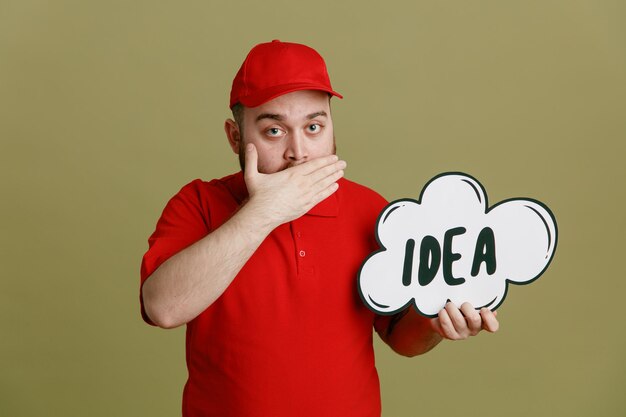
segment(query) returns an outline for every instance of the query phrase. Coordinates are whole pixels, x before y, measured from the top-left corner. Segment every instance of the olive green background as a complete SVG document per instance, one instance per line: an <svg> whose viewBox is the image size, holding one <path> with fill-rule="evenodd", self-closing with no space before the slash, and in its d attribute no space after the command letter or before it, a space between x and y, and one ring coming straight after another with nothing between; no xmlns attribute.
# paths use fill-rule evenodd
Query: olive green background
<svg viewBox="0 0 626 417"><path fill-rule="evenodd" d="M310 44L326 58L334 86L346 99L332 100L339 155L348 161L348 176L373 188L389 199L416 196L431 176L456 169L473 175L485 186L491 203L519 195L540 199L555 212L560 232L556 256L547 273L530 286L513 286L499 312L501 331L460 342L446 342L423 357L401 358L376 341L377 364L381 380L384 416L622 416L626 411L626 338L623 319L626 150L626 3L619 1L417 1L411 2L295 1L71 1L1 0L0 5L0 313L0 416L179 416L181 393L185 379L184 328L166 331L144 325L138 311L139 264L163 205L180 187L195 178L209 179L233 172L238 166L222 132L231 80L250 47L273 38Z"/></svg>

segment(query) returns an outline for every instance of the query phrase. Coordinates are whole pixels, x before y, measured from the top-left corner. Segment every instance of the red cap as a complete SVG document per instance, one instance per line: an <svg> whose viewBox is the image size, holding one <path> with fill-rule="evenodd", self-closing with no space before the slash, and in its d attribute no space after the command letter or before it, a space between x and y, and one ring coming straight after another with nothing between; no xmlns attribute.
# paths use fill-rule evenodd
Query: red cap
<svg viewBox="0 0 626 417"><path fill-rule="evenodd" d="M271 42L256 45L248 54L233 81L230 97L230 109L238 102L247 107L255 107L284 94L300 90L320 90L341 98L343 97L332 89L324 59L313 49L301 44L282 42L275 40Z"/></svg>

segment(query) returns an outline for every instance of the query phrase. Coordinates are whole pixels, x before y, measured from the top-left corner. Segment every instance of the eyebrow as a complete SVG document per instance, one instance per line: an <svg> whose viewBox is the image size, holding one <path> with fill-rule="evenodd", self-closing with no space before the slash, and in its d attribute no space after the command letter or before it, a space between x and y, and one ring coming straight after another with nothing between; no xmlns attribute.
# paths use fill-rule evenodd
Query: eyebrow
<svg viewBox="0 0 626 417"><path fill-rule="evenodd" d="M282 121L284 120L284 116L280 114L268 113L263 113L258 116L257 116L256 120L257 122L264 119L270 119L278 121ZM306 116L306 120L310 120L320 116L327 117L327 113L324 111L317 111L319 112L312 113Z"/></svg>
<svg viewBox="0 0 626 417"><path fill-rule="evenodd" d="M320 111L307 115L307 119L310 120L315 118L319 116L322 116L327 117L327 113L324 111Z"/></svg>

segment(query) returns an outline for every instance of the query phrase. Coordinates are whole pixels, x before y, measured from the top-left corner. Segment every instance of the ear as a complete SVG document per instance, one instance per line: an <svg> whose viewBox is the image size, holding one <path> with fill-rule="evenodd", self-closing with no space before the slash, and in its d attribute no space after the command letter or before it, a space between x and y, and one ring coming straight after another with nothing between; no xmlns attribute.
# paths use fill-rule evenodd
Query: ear
<svg viewBox="0 0 626 417"><path fill-rule="evenodd" d="M225 132L228 139L229 144L231 148L235 154L239 154L239 152L241 137L239 127L235 121L231 119L227 119L225 122L224 127Z"/></svg>

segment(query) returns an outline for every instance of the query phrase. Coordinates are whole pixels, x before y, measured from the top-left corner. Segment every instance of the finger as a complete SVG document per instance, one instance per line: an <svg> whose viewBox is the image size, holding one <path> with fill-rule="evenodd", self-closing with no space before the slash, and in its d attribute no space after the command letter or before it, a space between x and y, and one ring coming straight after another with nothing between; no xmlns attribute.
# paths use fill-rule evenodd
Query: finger
<svg viewBox="0 0 626 417"><path fill-rule="evenodd" d="M320 181L330 176L339 171L343 171L347 165L345 161L340 160L332 164L321 167L314 171L309 174L309 178L315 183Z"/></svg>
<svg viewBox="0 0 626 417"><path fill-rule="evenodd" d="M317 194L322 192L335 183L344 176L344 170L339 170L324 178L319 181L311 186L314 194Z"/></svg>
<svg viewBox="0 0 626 417"><path fill-rule="evenodd" d="M256 148L254 144L250 143L245 146L245 178L251 178L258 173L258 156Z"/></svg>
<svg viewBox="0 0 626 417"><path fill-rule="evenodd" d="M469 335L469 331L468 324L465 318L459 309L452 302L448 302L445 307L445 309L450 317L456 331L461 338L465 338Z"/></svg>
<svg viewBox="0 0 626 417"><path fill-rule="evenodd" d="M338 180L344 176L344 170L339 170L324 178L316 183L310 185L309 188L310 201L309 202L311 208L318 203L325 199L334 193L339 187Z"/></svg>
<svg viewBox="0 0 626 417"><path fill-rule="evenodd" d="M461 311L465 318L471 335L475 335L479 333L482 328L482 319L480 314L471 304L466 302L461 305Z"/></svg>
<svg viewBox="0 0 626 417"><path fill-rule="evenodd" d="M486 308L482 308L480 312L482 319L482 328L492 333L496 332L499 328L499 323L496 317L498 312L493 312Z"/></svg>
<svg viewBox="0 0 626 417"><path fill-rule="evenodd" d="M435 332L437 332L440 336L444 337L445 336L440 322L440 318L438 317L434 317L436 318L431 319L431 326Z"/></svg>
<svg viewBox="0 0 626 417"><path fill-rule="evenodd" d="M338 161L338 157L335 155L329 155L324 157L316 158L301 164L290 168L291 170L296 171L303 175L308 175L320 168L336 163Z"/></svg>
<svg viewBox="0 0 626 417"><path fill-rule="evenodd" d="M442 332L442 337L452 340L457 340L461 338L456 330L447 310L444 308L438 313L439 322Z"/></svg>
<svg viewBox="0 0 626 417"><path fill-rule="evenodd" d="M323 189L314 196L311 201L310 206L311 207L315 206L316 205L320 202L327 198L335 192L336 192L339 187L339 185L335 182L333 182L327 187Z"/></svg>

